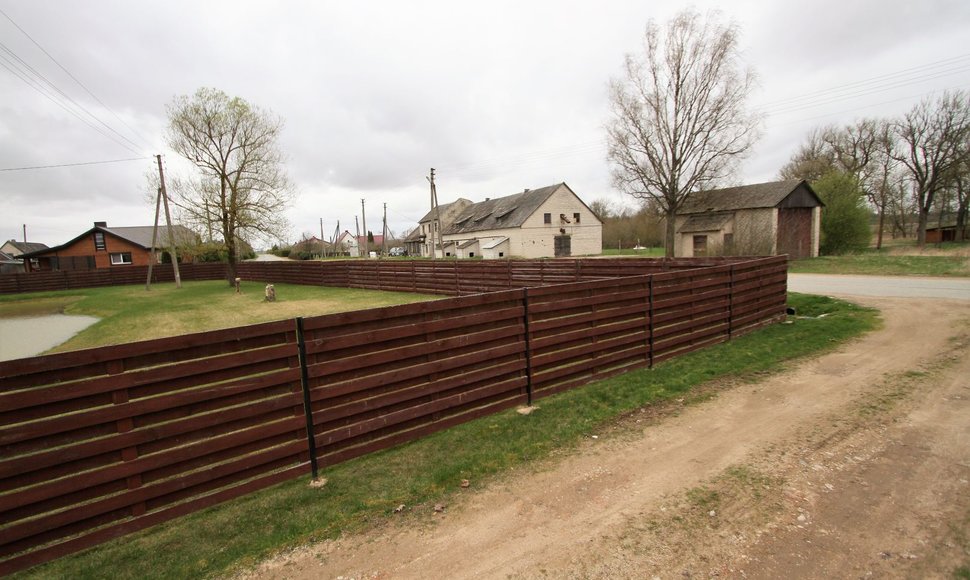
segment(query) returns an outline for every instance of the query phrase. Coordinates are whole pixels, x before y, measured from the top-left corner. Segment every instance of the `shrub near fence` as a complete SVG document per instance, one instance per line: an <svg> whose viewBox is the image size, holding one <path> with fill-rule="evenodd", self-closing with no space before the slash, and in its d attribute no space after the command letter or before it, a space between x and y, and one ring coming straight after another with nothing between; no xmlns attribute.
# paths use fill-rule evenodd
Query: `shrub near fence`
<svg viewBox="0 0 970 580"><path fill-rule="evenodd" d="M10 573L310 472L318 462L328 465L414 439L449 426L725 340L783 317L786 293L786 259L770 259L702 262L706 267L689 269L686 263L655 260L586 261L470 263L473 269L456 262L248 263L239 269L242 276L266 280L445 293L479 293L435 301L256 325L0 363L0 574Z"/></svg>

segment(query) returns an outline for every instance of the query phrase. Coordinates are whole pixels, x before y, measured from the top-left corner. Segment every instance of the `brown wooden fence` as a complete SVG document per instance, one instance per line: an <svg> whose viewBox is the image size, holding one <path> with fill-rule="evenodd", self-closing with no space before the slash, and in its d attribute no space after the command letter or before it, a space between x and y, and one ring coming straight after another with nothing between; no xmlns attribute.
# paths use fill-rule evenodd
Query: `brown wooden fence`
<svg viewBox="0 0 970 580"><path fill-rule="evenodd" d="M428 302L263 324L4 362L0 369L0 574L10 573L307 473L319 462L328 465L414 439L449 426L720 342L784 316L787 265L785 258L765 258L690 269L652 261L622 265L622 276L606 261L567 261L550 266L528 263L520 270L503 262L474 264L476 276L451 262L384 263L370 267L283 263L243 267L240 274L266 280L445 293L478 293Z"/></svg>

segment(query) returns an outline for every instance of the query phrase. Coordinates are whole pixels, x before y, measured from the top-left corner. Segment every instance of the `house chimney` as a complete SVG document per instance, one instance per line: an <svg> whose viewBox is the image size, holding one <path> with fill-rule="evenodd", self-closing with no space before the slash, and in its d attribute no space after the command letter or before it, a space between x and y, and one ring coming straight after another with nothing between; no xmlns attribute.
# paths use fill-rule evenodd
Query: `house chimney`
<svg viewBox="0 0 970 580"><path fill-rule="evenodd" d="M106 228L107 226L106 222L104 221L98 221L94 222L94 227L99 227Z"/></svg>

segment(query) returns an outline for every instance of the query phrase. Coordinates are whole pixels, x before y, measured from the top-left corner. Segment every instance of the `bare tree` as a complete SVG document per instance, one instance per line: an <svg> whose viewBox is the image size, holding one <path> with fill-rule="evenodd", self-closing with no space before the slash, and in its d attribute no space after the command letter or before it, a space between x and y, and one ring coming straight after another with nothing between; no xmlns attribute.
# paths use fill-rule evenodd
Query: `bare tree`
<svg viewBox="0 0 970 580"><path fill-rule="evenodd" d="M970 169L970 160L968 160L954 178L954 185L957 205L956 212L956 224L955 241L960 242L965 241L965 233L967 225L968 214L970 214Z"/></svg>
<svg viewBox="0 0 970 580"><path fill-rule="evenodd" d="M167 108L169 119L167 141L170 147L199 170L195 178L179 181L176 193L178 206L189 222L217 224L228 254L228 278L231 285L236 275L239 241L245 236L268 238L282 238L287 224L281 210L292 201L292 191L277 143L282 125L281 119L240 99L211 88L201 88L193 96L177 96Z"/></svg>
<svg viewBox="0 0 970 580"><path fill-rule="evenodd" d="M898 146L891 155L905 167L907 179L911 185L914 202L918 211L917 242L920 247L925 246L928 217L937 194L947 187L966 156L966 142L970 133L970 99L965 91L947 92L934 102L924 99L893 125L898 139Z"/></svg>
<svg viewBox="0 0 970 580"><path fill-rule="evenodd" d="M815 181L837 168L835 155L830 146L830 135L837 130L833 127L824 127L811 130L802 144L787 164L783 166L779 173L780 179L801 179L809 181Z"/></svg>
<svg viewBox="0 0 970 580"><path fill-rule="evenodd" d="M760 116L748 112L746 102L755 82L753 71L739 64L738 27L734 24L723 24L716 12L704 17L694 10L686 10L673 17L663 35L654 21L647 24L643 54L626 56L623 76L610 82L611 118L607 125L610 162L614 187L638 199L653 199L666 216L665 246L667 256L673 256L675 229L674 217L689 192L712 188L732 175L759 135Z"/></svg>

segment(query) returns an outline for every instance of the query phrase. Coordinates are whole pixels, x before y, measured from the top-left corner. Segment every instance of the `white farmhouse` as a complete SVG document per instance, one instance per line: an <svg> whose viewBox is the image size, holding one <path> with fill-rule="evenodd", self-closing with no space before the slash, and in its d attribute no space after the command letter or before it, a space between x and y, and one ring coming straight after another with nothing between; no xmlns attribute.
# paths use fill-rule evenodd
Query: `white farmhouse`
<svg viewBox="0 0 970 580"><path fill-rule="evenodd" d="M514 257L531 258L597 255L602 252L602 223L583 201L564 182L553 185L468 205L443 230L444 257L496 259Z"/></svg>

